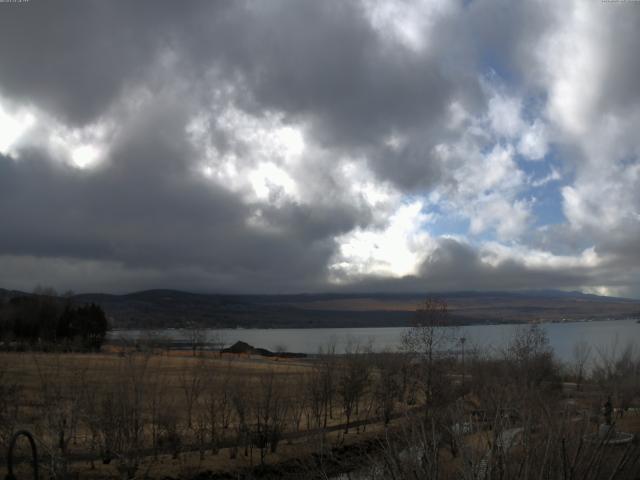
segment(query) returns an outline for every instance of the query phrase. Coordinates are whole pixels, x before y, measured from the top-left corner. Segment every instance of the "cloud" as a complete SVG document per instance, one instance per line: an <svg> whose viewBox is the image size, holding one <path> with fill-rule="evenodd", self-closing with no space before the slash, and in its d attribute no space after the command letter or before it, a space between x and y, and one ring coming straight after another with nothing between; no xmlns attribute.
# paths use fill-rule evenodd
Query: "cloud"
<svg viewBox="0 0 640 480"><path fill-rule="evenodd" d="M197 290L285 292L367 288L397 290L544 287L602 289L638 296L640 222L639 61L632 48L639 40L640 10L623 5L541 1L523 3L500 0L394 2L272 1L112 2L70 1L59 3L34 1L0 10L0 285L27 288L29 281L76 289L122 290L162 286Z"/></svg>
<svg viewBox="0 0 640 480"><path fill-rule="evenodd" d="M392 214L384 228L362 229L357 229L337 238L339 249L334 262L330 267L333 277L333 281L339 283L349 283L354 278L359 278L369 275L377 275L395 277L402 277L416 274L417 268L432 248L433 241L424 228L429 219L429 215L422 213L423 205L419 200L411 204L401 206Z"/></svg>

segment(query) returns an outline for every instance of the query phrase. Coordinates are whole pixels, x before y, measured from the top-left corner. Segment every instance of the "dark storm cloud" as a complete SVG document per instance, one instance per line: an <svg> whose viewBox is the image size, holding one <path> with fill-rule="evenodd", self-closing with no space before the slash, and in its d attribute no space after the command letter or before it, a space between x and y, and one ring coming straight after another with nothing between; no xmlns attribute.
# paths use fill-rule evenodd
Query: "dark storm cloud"
<svg viewBox="0 0 640 480"><path fill-rule="evenodd" d="M363 8L358 2L292 2L276 1L267 3L257 2L227 12L222 22L207 23L197 30L198 34L184 39L183 47L189 52L189 59L200 64L204 61L224 67L228 74L239 73L250 96L244 105L260 110L274 108L294 116L302 116L318 123L314 132L318 140L328 142L332 148L337 144L367 144L393 129L415 124L422 119L436 120L452 90L451 80L438 64L437 49L419 54L385 44L364 16Z"/></svg>
<svg viewBox="0 0 640 480"><path fill-rule="evenodd" d="M123 90L140 82L154 82L155 66L169 53L177 57L176 69L167 73L188 83L190 91L204 93L211 83L231 83L237 86L237 99L248 112L280 111L294 119L311 122L315 140L334 149L341 147L375 153L389 133L418 125L423 134L438 121L459 83L471 81L449 67L452 62L438 42L449 42L447 36L431 39L432 47L418 53L384 43L364 16L363 8L356 2L236 2L232 4L208 2L67 2L32 2L23 9L12 9L0 19L0 91L19 101L32 102L77 125L98 118ZM436 178L426 148L395 155L371 155L372 168L382 176L406 187L420 179L431 185ZM397 168L398 164L407 166L407 174Z"/></svg>
<svg viewBox="0 0 640 480"><path fill-rule="evenodd" d="M478 250L473 248L469 245L452 239L441 239L434 255L422 265L421 272L433 289L437 285L441 285L446 289L454 288L460 278L466 278L465 282L472 288L483 289L540 288L562 288L571 287L588 283L588 278L585 271L578 269L567 271L546 268L542 269L528 268L520 261L511 259L506 259L494 265L482 261Z"/></svg>
<svg viewBox="0 0 640 480"><path fill-rule="evenodd" d="M174 284L170 274L162 274L160 270L196 266L212 273L224 272L226 282L241 288L243 282L250 288L258 288L258 284L252 285L254 278L269 279L276 285L294 278L302 285L313 285L321 278L334 244L326 238L337 231L351 229L353 220L339 210L315 212L311 215L279 212L277 215L293 217L278 221L282 229L278 233L260 231L247 225L250 207L229 191L194 174L191 162L194 153L183 135L184 115L180 107L171 104L153 108L127 126L126 132L114 148L109 162L93 170L83 171L43 158L44 152L22 152L19 162L2 156L0 164L0 216L8 226L0 237L0 250L4 254L121 262L133 268L158 269L158 283ZM218 289L227 285L212 285Z"/></svg>
<svg viewBox="0 0 640 480"><path fill-rule="evenodd" d="M106 108L130 82L144 77L148 65L156 60L163 49L170 48L175 37L176 25L182 25L188 29L193 16L215 14L217 7L215 2L194 1L186 3L167 1L147 2L103 2L96 0L65 0L58 2L35 0L22 5L3 8L0 17L0 92L20 102L33 103L74 124L83 124L102 114Z"/></svg>
<svg viewBox="0 0 640 480"><path fill-rule="evenodd" d="M246 105L256 109L286 108L286 99L290 97L292 114L312 115L314 108L338 94L326 111L341 107L347 96L357 93L357 79L335 90L349 67L354 73L371 34L347 7L318 9L313 2L290 9L282 4L256 18L246 5L222 6L209 2L136 2L62 2L58 4L34 1L23 10L13 9L2 19L0 92L18 102L25 101L79 126L102 116L126 89L140 82L161 86L186 81L189 97L172 102L162 97L173 94L171 90L156 92L160 104L148 109L138 118L124 121L125 128L105 165L86 172L51 162L46 151L22 150L20 162L2 158L2 216L11 227L0 240L2 254L120 261L134 268L167 268L195 265L213 274L223 270L225 280L242 288L289 287L312 288L324 278L326 266L335 246L331 236L346 232L368 215L345 204L314 207L289 204L277 209L268 205L253 206L278 227L276 233L247 226L252 210L239 197L194 175L193 168L198 156L184 135L189 108L196 110L195 99L205 98L209 72L220 82L236 80L250 87ZM165 53L178 56L177 66L191 70L168 72L158 65ZM269 47L268 36L283 30L288 38ZM314 16L316 32L305 32L301 22ZM290 10L288 21L279 26L277 15ZM335 60L329 42L345 52ZM367 114L347 108L356 118L365 119ZM331 21L342 21L330 32ZM11 42L11 38L26 38L25 42ZM306 45L291 39L304 37ZM169 78L152 78L159 73ZM359 99L360 109L368 105ZM348 45L361 44L350 51Z"/></svg>
<svg viewBox="0 0 640 480"><path fill-rule="evenodd" d="M391 181L402 189L434 185L441 176L429 152L437 142L433 130L442 133L441 123L449 102L461 91L472 101L479 95L477 78L468 71L451 66L462 59L452 60L445 47L454 34L445 30L435 33L427 41L429 48L417 52L386 42L383 36L373 30L358 2L271 2L241 19L245 28L233 28L234 32L248 32L241 41L232 36L231 43L241 45L240 52L233 50L234 56L223 55L229 69L240 72L247 85L256 109L273 108L287 113L292 118L311 122L315 142L337 151L366 155L371 168L381 179ZM412 131L416 145L394 151L385 146L386 138L398 131Z"/></svg>
<svg viewBox="0 0 640 480"><path fill-rule="evenodd" d="M637 8L627 9L623 11L608 9L604 6L600 10L604 17L609 16L615 26L605 38L607 55L600 60L606 65L603 69L604 77L602 81L605 87L600 98L599 105L603 110L613 113L617 111L628 112L638 108L640 101L640 86L637 80L640 76L640 58L634 51L640 40L640 32L637 27L640 22L640 12Z"/></svg>
<svg viewBox="0 0 640 480"><path fill-rule="evenodd" d="M367 277L349 286L347 290L383 292L416 292L427 291L431 292L467 290L493 290L567 288L577 288L583 286L597 285L597 277L587 269L578 268L570 270L526 267L522 262L513 259L505 260L493 265L483 261L477 249L466 243L450 238L444 238L439 240L432 256L422 264L418 275L397 279Z"/></svg>

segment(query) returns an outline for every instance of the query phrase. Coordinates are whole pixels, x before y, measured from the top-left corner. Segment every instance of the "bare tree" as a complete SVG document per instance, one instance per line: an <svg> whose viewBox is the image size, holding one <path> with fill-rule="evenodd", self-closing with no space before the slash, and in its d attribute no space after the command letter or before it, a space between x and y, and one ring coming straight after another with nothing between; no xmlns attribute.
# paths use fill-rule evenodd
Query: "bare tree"
<svg viewBox="0 0 640 480"><path fill-rule="evenodd" d="M203 410L205 413L208 430L208 436L211 447L211 452L215 455L218 451L218 445L222 442L225 432L229 427L233 410L231 384L231 368L228 363L223 375L214 375L214 369L208 370L206 380L206 385L203 394Z"/></svg>
<svg viewBox="0 0 640 480"><path fill-rule="evenodd" d="M231 460L237 457L237 451L239 446L244 446L245 450L245 456L247 456L250 445L249 430L248 422L250 413L250 409L249 394L246 383L246 379L242 379L235 377L229 385L231 403L233 406L235 417L236 438L233 447L229 450Z"/></svg>
<svg viewBox="0 0 640 480"><path fill-rule="evenodd" d="M528 388L539 385L544 380L553 379L557 373L557 367L554 361L553 351L550 346L548 337L545 330L537 324L533 324L518 328L503 354L508 361L507 365L511 367L513 374L513 381Z"/></svg>
<svg viewBox="0 0 640 480"><path fill-rule="evenodd" d="M162 413L171 409L171 399L168 391L166 374L162 368L162 363L159 362L150 374L146 379L147 385L147 399L146 406L148 410L151 441L154 457L158 456L162 432L161 423ZM163 357L156 357L161 359Z"/></svg>
<svg viewBox="0 0 640 480"><path fill-rule="evenodd" d="M20 406L23 396L21 386L8 376L6 363L3 360L0 364L0 445L6 448L21 418L21 413Z"/></svg>
<svg viewBox="0 0 640 480"><path fill-rule="evenodd" d="M327 372L325 368L319 367L314 369L306 378L305 390L309 405L307 411L307 429L312 427L319 428L323 426L323 417L325 428L327 419L326 410L328 407L327 395L328 391L327 385L330 383L327 379Z"/></svg>
<svg viewBox="0 0 640 480"><path fill-rule="evenodd" d="M179 381L180 387L184 396L187 419L187 426L190 430L193 426L193 419L194 409L198 402L205 388L206 368L205 362L201 359L194 364L190 362L184 364L179 375Z"/></svg>
<svg viewBox="0 0 640 480"><path fill-rule="evenodd" d="M407 351L413 353L420 384L422 388L426 405L430 404L434 399L434 384L436 380L440 381L444 379L440 368L440 360L445 356L446 350L452 346L456 332L451 326L448 317L448 308L446 302L438 299L428 298L420 304L416 310L412 326L404 332L402 339L403 348Z"/></svg>
<svg viewBox="0 0 640 480"><path fill-rule="evenodd" d="M374 356L376 371L375 381L373 387L373 395L375 399L376 407L377 412L381 415L385 426L389 424L393 416L396 404L401 399L401 383L402 359L399 354L389 352L385 352Z"/></svg>
<svg viewBox="0 0 640 480"><path fill-rule="evenodd" d="M288 348L286 344L281 342L280 342L272 346L272 351L278 355L281 355L287 352Z"/></svg>
<svg viewBox="0 0 640 480"><path fill-rule="evenodd" d="M106 388L98 406L98 423L100 431L104 463L117 459L117 467L123 479L131 479L135 477L144 455L145 435L147 424L147 416L144 408L147 402L146 380L149 374L149 355L143 355L131 353L122 357L116 368L116 380Z"/></svg>
<svg viewBox="0 0 640 480"><path fill-rule="evenodd" d="M199 324L195 322L190 322L186 328L187 338L188 342L191 347L192 351L192 355L195 357L205 344L206 342L206 332L203 327Z"/></svg>
<svg viewBox="0 0 640 480"><path fill-rule="evenodd" d="M573 360L571 365L576 383L576 389L580 392L587 369L589 361L591 357L592 349L590 345L584 340L583 340L576 343L573 348L572 353Z"/></svg>
<svg viewBox="0 0 640 480"><path fill-rule="evenodd" d="M290 413L290 427L293 432L299 432L304 414L309 410L309 391L307 387L309 380L308 375L304 373L299 374L294 374L293 380L289 384L288 388L289 394L287 397L287 402L288 410Z"/></svg>
<svg viewBox="0 0 640 480"><path fill-rule="evenodd" d="M346 421L344 433L348 433L353 413L358 413L361 398L369 381L370 371L367 359L361 351L359 345L348 345L347 351L339 364L339 371L337 385L338 393L342 401L343 413Z"/></svg>
<svg viewBox="0 0 640 480"><path fill-rule="evenodd" d="M206 341L213 349L218 351L220 357L222 357L222 351L226 344L226 339L224 333L218 329L215 330L211 329L207 329Z"/></svg>
<svg viewBox="0 0 640 480"><path fill-rule="evenodd" d="M317 378L315 379L316 385L310 387L314 390L311 392L314 397L314 401L319 399L320 405L314 404L314 411L323 416L322 427L326 428L328 424L328 420L333 418L333 402L336 389L335 380L336 354L336 342L333 338L325 348L320 348L318 356L319 358L317 369Z"/></svg>
<svg viewBox="0 0 640 480"><path fill-rule="evenodd" d="M283 383L272 370L260 376L258 389L253 396L252 408L253 418L254 422L252 426L252 443L259 448L261 465L263 464L268 450L275 453L282 434L286 419L287 407L287 403L283 395L284 387Z"/></svg>
<svg viewBox="0 0 640 480"><path fill-rule="evenodd" d="M620 416L628 409L633 399L640 394L640 356L634 344L630 343L620 350L617 338L609 348L601 348L597 350L597 357L594 361L593 378L608 395L612 395L619 408Z"/></svg>
<svg viewBox="0 0 640 480"><path fill-rule="evenodd" d="M44 447L48 451L50 461L49 466L52 477L57 478L66 478L68 474L68 466L69 446L76 433L80 419L82 392L86 375L86 369L81 365L74 365L70 367L64 364L61 355L47 356L46 365L40 355L34 355L33 360L38 373L39 385L38 393L41 410L43 414L43 421L40 425L44 430L41 436Z"/></svg>

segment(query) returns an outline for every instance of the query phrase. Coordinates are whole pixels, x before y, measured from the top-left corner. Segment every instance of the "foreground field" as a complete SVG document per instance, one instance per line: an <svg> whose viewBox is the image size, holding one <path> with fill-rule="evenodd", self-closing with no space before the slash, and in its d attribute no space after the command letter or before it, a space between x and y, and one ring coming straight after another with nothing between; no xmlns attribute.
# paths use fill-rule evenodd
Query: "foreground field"
<svg viewBox="0 0 640 480"><path fill-rule="evenodd" d="M453 479L534 478L543 470L547 479L625 479L640 476L640 448L635 440L619 447L609 446L607 432L613 437L618 432L639 433L640 360L632 349L604 358L588 376L583 370L584 364L557 366L539 329L533 328L523 332L501 356L484 356L478 353L466 359L437 357L407 340L410 353L374 353L355 346L345 355L335 355L330 351L308 360L201 352L106 349L98 354L0 353L0 441L4 450L14 432L23 428L35 434L44 474L52 478L194 478L205 471L208 478L327 478L351 471L359 479L449 478ZM22 447L18 452L20 473L28 476L27 451ZM423 330L414 338L424 342Z"/></svg>
<svg viewBox="0 0 640 480"><path fill-rule="evenodd" d="M194 356L189 352L112 352L96 354L1 353L3 411L1 440L5 446L13 430L26 429L34 433L45 456L50 456L48 468L59 475L73 471L97 477L119 475L132 476L142 468L147 476L180 475L202 469L235 470L271 462L278 462L333 445L353 444L344 433L364 433L367 423L380 423L374 395L361 389L346 394L348 406L335 392L352 388L345 383L338 384L338 371L345 368L344 359L330 358L308 361L211 353ZM404 409L395 401L394 412L396 416ZM353 377L349 380L364 382L369 379Z"/></svg>

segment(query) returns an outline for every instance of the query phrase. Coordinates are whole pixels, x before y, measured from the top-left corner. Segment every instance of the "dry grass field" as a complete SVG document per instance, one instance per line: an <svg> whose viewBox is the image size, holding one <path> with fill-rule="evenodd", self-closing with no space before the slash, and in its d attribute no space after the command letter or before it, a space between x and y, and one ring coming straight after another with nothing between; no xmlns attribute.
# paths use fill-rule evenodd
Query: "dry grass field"
<svg viewBox="0 0 640 480"><path fill-rule="evenodd" d="M370 472L362 478L375 478L381 468L395 478L409 478L415 471L427 478L474 479L483 468L499 468L510 474L537 463L554 472L572 457L576 472L591 458L599 458L604 475L583 478L633 478L640 471L630 462L614 476L624 450L582 445L586 434L596 433L603 420L601 406L612 395L616 428L634 434L640 433L639 394L636 370L625 370L627 365L636 365L635 357L612 359L611 371L603 371L584 381L579 392L569 366L557 367L533 328L515 343L509 358L475 358L467 361L465 382L456 359L429 360L425 357L362 351L304 359L187 351L137 350L107 346L99 353L0 352L0 448L5 451L12 433L23 428L35 434L44 475L53 478L191 479L206 471L210 478L324 478L355 469ZM28 476L24 441L16 454L23 460L17 471ZM519 429L513 447L501 448L502 437ZM628 452L640 454L636 442ZM562 448L572 454L563 458Z"/></svg>
<svg viewBox="0 0 640 480"><path fill-rule="evenodd" d="M347 445L364 441L382 427L359 425L344 433L346 419L341 401L335 393L329 398L316 388L329 371L329 364L318 361L203 352L195 356L189 351L153 352L140 353L111 348L102 353L0 353L0 370L3 389L0 393L4 407L2 441L5 448L10 432L25 428L35 434L43 457L51 456L50 470L81 472L83 477L107 478L122 475L123 464L148 477L180 477L203 470L234 471L265 463L277 463L301 457L335 445ZM366 423L366 419L376 416L373 394L361 392L349 419L351 423ZM337 362L330 367L336 374L335 381L340 368Z"/></svg>

